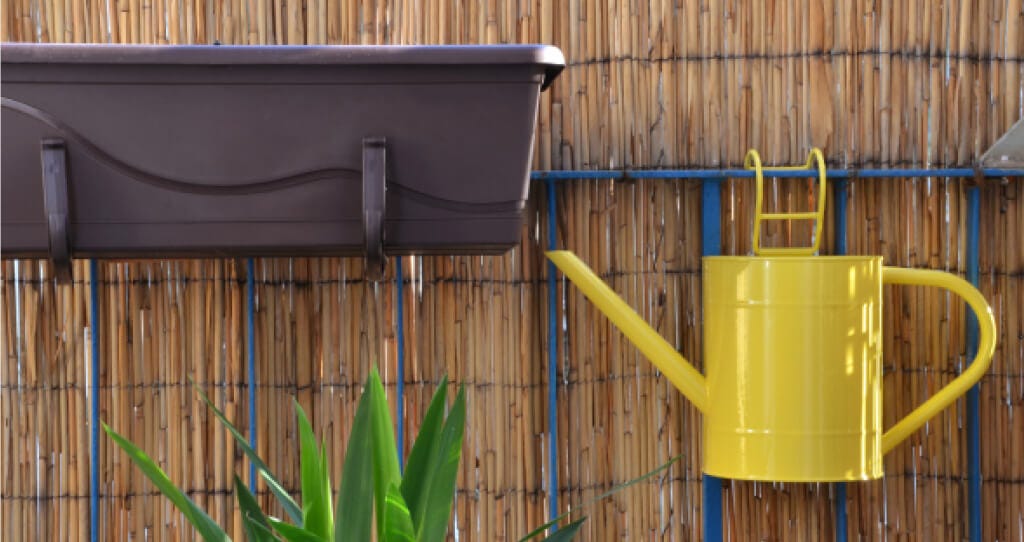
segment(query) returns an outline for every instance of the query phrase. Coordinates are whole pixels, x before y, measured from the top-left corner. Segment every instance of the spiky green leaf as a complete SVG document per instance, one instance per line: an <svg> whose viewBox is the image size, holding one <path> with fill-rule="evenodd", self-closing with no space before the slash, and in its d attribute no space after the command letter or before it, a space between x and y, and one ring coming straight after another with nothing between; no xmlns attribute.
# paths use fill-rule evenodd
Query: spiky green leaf
<svg viewBox="0 0 1024 542"><path fill-rule="evenodd" d="M427 494L429 489L428 477L431 473L430 468L430 461L439 445L439 441L446 407L447 389L448 379L444 377L435 392L423 420L407 461L401 485L401 491L404 498L409 507L411 515L418 521L422 521L423 514L428 498Z"/></svg>
<svg viewBox="0 0 1024 542"><path fill-rule="evenodd" d="M243 524L249 542L276 542L276 538L272 534L268 520L260 508L255 497L236 474L234 480L236 496L243 519Z"/></svg>
<svg viewBox="0 0 1024 542"><path fill-rule="evenodd" d="M242 518L246 526L247 533L251 531L264 538L251 539L253 540L257 540L261 542L265 540L269 542L279 542L279 538L274 532L271 527L265 526L250 517L246 516Z"/></svg>
<svg viewBox="0 0 1024 542"><path fill-rule="evenodd" d="M333 540L333 523L331 499L331 489L329 475L325 476L326 457L322 454L311 425L305 412L297 401L293 400L296 413L300 444L300 461L303 526L306 530L314 533L326 540Z"/></svg>
<svg viewBox="0 0 1024 542"><path fill-rule="evenodd" d="M444 540L448 525L454 498L455 487L462 447L465 423L465 388L461 386L426 464L420 499L424 499L417 515L413 516L418 542L430 542Z"/></svg>
<svg viewBox="0 0 1024 542"><path fill-rule="evenodd" d="M335 511L335 542L365 542L371 539L374 500L373 495L373 457L370 421L371 401L370 394L364 389L357 408L347 446Z"/></svg>
<svg viewBox="0 0 1024 542"><path fill-rule="evenodd" d="M374 495L378 536L383 532L383 516L380 512L385 509L385 503L388 487L393 484L397 486L401 483L401 472L399 467L392 420L384 389L375 367L369 375L364 393L370 397L370 418L373 460Z"/></svg>
<svg viewBox="0 0 1024 542"><path fill-rule="evenodd" d="M262 477L268 482L268 486L280 503L291 520L296 524L301 526L303 522L302 512L298 505L286 491L267 466L241 433L224 415L213 403L205 393L192 381L193 387L207 405L232 436Z"/></svg>
<svg viewBox="0 0 1024 542"><path fill-rule="evenodd" d="M123 450L142 472L176 507L203 538L206 542L230 542L230 537L201 509L184 493L180 490L149 456L134 444L103 423L102 427L111 439Z"/></svg>
<svg viewBox="0 0 1024 542"><path fill-rule="evenodd" d="M544 539L547 542L566 542L572 540L573 538L578 532L587 518L583 517L561 528L550 536Z"/></svg>
<svg viewBox="0 0 1024 542"><path fill-rule="evenodd" d="M288 542L328 542L315 533L299 527L271 518L269 520L276 532Z"/></svg>
<svg viewBox="0 0 1024 542"><path fill-rule="evenodd" d="M388 542L413 542L415 538L415 533L409 509L398 487L392 484L387 491L383 513L384 521L384 536L380 539Z"/></svg>
<svg viewBox="0 0 1024 542"><path fill-rule="evenodd" d="M595 497L575 508L575 510L589 506L628 487L647 479L667 469L673 464L682 458L682 453L672 458L665 463L648 472L641 476L615 486L607 491ZM519 542L526 542L540 535L552 526L557 524L562 520L569 516L574 510L570 510L560 515L535 529L520 539ZM582 520L577 520L577 522L582 522Z"/></svg>

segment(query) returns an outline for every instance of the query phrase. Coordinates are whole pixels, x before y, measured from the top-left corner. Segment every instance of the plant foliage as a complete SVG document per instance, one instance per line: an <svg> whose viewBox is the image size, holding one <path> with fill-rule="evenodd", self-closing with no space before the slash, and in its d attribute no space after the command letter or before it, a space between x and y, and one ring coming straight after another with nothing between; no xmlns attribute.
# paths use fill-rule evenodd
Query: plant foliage
<svg viewBox="0 0 1024 542"><path fill-rule="evenodd" d="M432 542L445 540L453 503L464 434L466 407L464 390L461 386L449 409L447 401L448 379L443 379L433 397L413 445L403 474L400 468L392 421L381 380L375 368L367 378L355 415L346 450L336 502L332 503L333 493L325 444L317 440L305 411L295 402L300 449L301 490L299 503L285 489L241 433L193 382L197 393L239 445L288 516L284 519L267 516L259 507L257 500L237 475L234 479L234 487L247 539L254 542L368 542L375 536L379 542ZM228 534L171 481L164 471L139 448L105 424L102 428L162 493L176 506L206 542L231 542ZM677 456L649 473L618 486L577 508L585 507L664 470L681 457ZM585 517L567 523L544 540L551 542L571 540L583 525ZM568 511L526 535L521 541L534 540L570 516Z"/></svg>
<svg viewBox="0 0 1024 542"><path fill-rule="evenodd" d="M454 500L457 469L461 454L465 420L465 392L461 387L446 415L447 379L443 380L435 393L423 424L415 440L405 474L401 473L391 417L381 380L375 368L367 379L359 402L348 442L336 504L332 502L333 492L325 443L316 439L307 415L299 404L295 403L300 449L301 490L299 503L292 497L238 430L196 385L196 392L234 438L286 513L286 519L269 517L260 509L253 493L235 476L234 487L247 539L256 542L367 542L376 528L376 540L384 542L431 542L444 541ZM176 486L152 459L131 442L104 424L104 430L154 484L183 514L205 541L230 542L227 533Z"/></svg>

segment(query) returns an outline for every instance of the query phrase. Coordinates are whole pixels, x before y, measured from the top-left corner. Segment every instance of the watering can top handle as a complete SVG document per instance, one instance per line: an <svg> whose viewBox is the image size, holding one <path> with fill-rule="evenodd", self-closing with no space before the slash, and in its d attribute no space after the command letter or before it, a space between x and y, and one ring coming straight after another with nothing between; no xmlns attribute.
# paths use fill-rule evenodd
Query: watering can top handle
<svg viewBox="0 0 1024 542"><path fill-rule="evenodd" d="M968 282L952 274L940 271L891 267L883 267L883 283L929 286L934 286L946 289L958 295L966 301L976 315L979 327L979 342L976 356L967 369L960 375L883 434L881 446L883 454L889 451L962 395L982 377L989 367L995 348L995 321L991 308L981 293Z"/></svg>
<svg viewBox="0 0 1024 542"><path fill-rule="evenodd" d="M744 159L744 169L755 171L755 216L753 232L753 251L755 255L798 256L814 255L818 251L822 234L822 227L824 220L826 196L826 164L820 149L812 148L804 165L798 166L786 166L766 167L762 165L759 153L754 149L749 149ZM764 171L804 171L816 168L818 172L818 198L817 207L814 211L779 213L763 213L763 199ZM762 247L760 243L761 225L763 220L815 220L815 227L812 246L804 247Z"/></svg>

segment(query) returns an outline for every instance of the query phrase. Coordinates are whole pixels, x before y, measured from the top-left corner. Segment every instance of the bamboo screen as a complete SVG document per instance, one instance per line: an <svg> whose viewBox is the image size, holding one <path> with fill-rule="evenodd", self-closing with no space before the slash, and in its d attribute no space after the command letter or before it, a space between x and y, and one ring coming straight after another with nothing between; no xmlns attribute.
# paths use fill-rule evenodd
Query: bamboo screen
<svg viewBox="0 0 1024 542"><path fill-rule="evenodd" d="M832 167L968 166L1022 114L1022 0L872 1L791 0L779 2L530 0L516 2L325 0L4 0L3 40L132 43L375 44L544 42L561 46L570 65L541 102L535 169L718 167L739 164L747 147L758 148L768 164L801 163L810 146L822 146ZM444 373L468 389L469 414L452 531L461 540L512 540L544 521L547 505L546 302L544 186L534 185L521 245L503 257L404 257L405 283L365 281L356 259L266 259L255 261L255 341L258 450L293 490L298 482L295 427L289 397L296 396L326 439L336 474L360 385L371 364L380 365L394 406L398 379L405 384L404 438L410 443L430 395ZM79 261L73 286L55 286L45 262L5 261L2 267L2 539L83 540L89 530L89 284L99 286L100 418L139 443L237 539L243 537L231 492L231 474L249 466L189 388L191 376L243 427L248 427L245 268L239 261L100 262L96 277ZM588 508L583 539L701 540L700 416L574 289L558 282L558 504L564 511L681 453L671 470ZM558 187L557 243L578 253L691 360L701 362L700 185L696 181L567 181ZM997 354L982 387L983 540L1017 540L1024 536L1024 203L1024 180L984 181L981 192L980 286L995 310L1000 335ZM955 540L967 536L965 407L961 400L886 456L883 481L849 484L849 534L859 539ZM849 252L883 255L887 264L965 272L966 179L850 180ZM888 426L951 379L966 362L962 303L929 288L890 288L886 290L885 419ZM834 538L834 488L827 484L726 483L723 495L725 535L732 540L825 540ZM175 540L193 536L181 518L105 438L100 440L100 540ZM722 253L749 252L753 189L745 179L722 184ZM809 204L806 182L771 182L770 204L791 209ZM767 232L771 243L800 243L807 233L797 226ZM404 330L405 374L395 374L398 324ZM834 230L826 226L825 254L834 249ZM402 295L405 321L396 322L395 302Z"/></svg>

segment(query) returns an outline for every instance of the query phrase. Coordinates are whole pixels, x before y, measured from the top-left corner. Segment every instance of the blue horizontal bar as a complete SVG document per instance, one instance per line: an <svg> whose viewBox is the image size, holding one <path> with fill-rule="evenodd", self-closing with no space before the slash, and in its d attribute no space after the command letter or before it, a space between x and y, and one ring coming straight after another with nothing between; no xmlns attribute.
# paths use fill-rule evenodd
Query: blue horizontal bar
<svg viewBox="0 0 1024 542"><path fill-rule="evenodd" d="M709 179L732 178L753 178L755 172L745 169L669 169L664 170L571 170L537 171L531 172L531 178L537 180L662 179ZM974 177L977 170L970 168L894 168L890 169L831 169L826 171L827 176L834 179L851 178L903 178L926 177ZM779 171L775 170L764 170L764 176L771 178L813 178L819 174L816 170ZM981 173L986 177L1011 177L1024 176L1024 169L983 168Z"/></svg>

